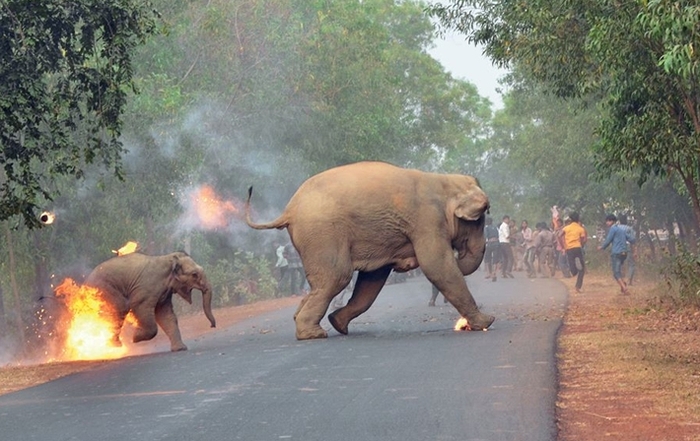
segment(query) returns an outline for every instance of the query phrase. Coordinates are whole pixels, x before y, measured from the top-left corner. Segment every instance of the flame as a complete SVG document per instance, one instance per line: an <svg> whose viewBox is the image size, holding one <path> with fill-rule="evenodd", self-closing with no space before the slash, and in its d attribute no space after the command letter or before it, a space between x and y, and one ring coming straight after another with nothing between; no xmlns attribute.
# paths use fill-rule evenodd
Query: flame
<svg viewBox="0 0 700 441"><path fill-rule="evenodd" d="M69 322L67 326L65 343L62 360L91 360L119 358L127 354L127 347L114 345L113 336L114 326L111 311L111 306L102 299L98 289L89 286L76 284L72 279L66 278L55 290L57 295L63 302L69 311Z"/></svg>
<svg viewBox="0 0 700 441"><path fill-rule="evenodd" d="M194 215L204 229L212 229L220 227L225 227L228 223L229 215L237 213L238 211L233 202L222 200L210 186L204 185L190 195L191 202L191 206L194 211Z"/></svg>
<svg viewBox="0 0 700 441"><path fill-rule="evenodd" d="M117 254L117 256L122 256L128 254L134 253L138 248L138 243L133 241L128 241L126 244L117 250L112 250L113 253Z"/></svg>
<svg viewBox="0 0 700 441"><path fill-rule="evenodd" d="M51 224L55 221L55 213L49 211L45 211L40 214L39 218L40 222L46 225L50 225Z"/></svg>
<svg viewBox="0 0 700 441"><path fill-rule="evenodd" d="M463 317L460 317L457 321L454 327L455 332L456 331L470 331L471 329L467 319Z"/></svg>

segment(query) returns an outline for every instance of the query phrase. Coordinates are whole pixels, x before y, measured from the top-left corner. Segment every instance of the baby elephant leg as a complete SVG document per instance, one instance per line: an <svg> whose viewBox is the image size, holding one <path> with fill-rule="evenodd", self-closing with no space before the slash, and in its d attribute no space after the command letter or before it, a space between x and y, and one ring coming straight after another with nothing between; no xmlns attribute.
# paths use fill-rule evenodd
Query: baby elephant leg
<svg viewBox="0 0 700 441"><path fill-rule="evenodd" d="M187 346L183 343L179 329L177 318L174 312L173 307L171 302L168 301L155 307L155 319L157 323L164 331L169 338L171 343L171 352L187 350Z"/></svg>

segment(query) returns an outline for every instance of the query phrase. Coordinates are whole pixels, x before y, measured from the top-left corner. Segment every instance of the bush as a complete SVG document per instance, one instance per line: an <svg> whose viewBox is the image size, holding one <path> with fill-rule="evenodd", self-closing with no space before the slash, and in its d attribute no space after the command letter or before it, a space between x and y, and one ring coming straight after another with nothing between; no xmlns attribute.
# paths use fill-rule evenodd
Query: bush
<svg viewBox="0 0 700 441"><path fill-rule="evenodd" d="M276 282L270 270L271 264L266 258L257 256L250 252L238 252L233 253L233 259L219 259L213 264L202 264L204 270L212 286L212 308L241 305L275 297ZM190 305L175 296L174 303L177 314L195 314L201 312L201 302L198 298Z"/></svg>
<svg viewBox="0 0 700 441"><path fill-rule="evenodd" d="M679 246L678 253L670 259L663 272L664 278L670 289L677 292L682 301L691 305L700 306L700 256L690 252L683 246Z"/></svg>
<svg viewBox="0 0 700 441"><path fill-rule="evenodd" d="M275 297L276 282L271 272L271 263L264 257L257 256L253 253L238 251L234 253L232 261L225 259L220 259L213 265L209 265L205 270L212 284L214 306L227 306L244 304Z"/></svg>

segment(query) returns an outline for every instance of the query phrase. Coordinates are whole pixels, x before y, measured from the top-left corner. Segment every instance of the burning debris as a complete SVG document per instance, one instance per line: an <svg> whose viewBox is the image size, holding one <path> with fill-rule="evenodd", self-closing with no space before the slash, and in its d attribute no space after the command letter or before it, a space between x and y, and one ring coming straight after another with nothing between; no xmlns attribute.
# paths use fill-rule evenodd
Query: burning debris
<svg viewBox="0 0 700 441"><path fill-rule="evenodd" d="M40 214L39 219L39 220L42 224L49 225L53 224L56 218L55 213L49 211L45 211Z"/></svg>
<svg viewBox="0 0 700 441"><path fill-rule="evenodd" d="M139 250L139 246L137 242L133 241L128 241L126 244L117 250L112 250L113 253L117 254L117 256L122 256L133 253Z"/></svg>
<svg viewBox="0 0 700 441"><path fill-rule="evenodd" d="M460 317L457 321L454 327L455 332L456 331L469 331L471 330L471 326L469 324L467 319L463 317Z"/></svg>
<svg viewBox="0 0 700 441"><path fill-rule="evenodd" d="M460 317L455 324L454 329L456 331L471 331L472 329L467 319L463 317ZM484 327L483 331L485 332L489 329Z"/></svg>

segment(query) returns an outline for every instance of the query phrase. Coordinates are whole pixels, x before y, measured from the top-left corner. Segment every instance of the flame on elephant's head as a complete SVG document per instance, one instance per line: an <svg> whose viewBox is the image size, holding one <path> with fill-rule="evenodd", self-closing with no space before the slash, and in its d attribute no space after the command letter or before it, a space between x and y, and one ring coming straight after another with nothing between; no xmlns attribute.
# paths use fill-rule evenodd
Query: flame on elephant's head
<svg viewBox="0 0 700 441"><path fill-rule="evenodd" d="M92 360L120 358L127 354L127 348L123 346L116 346L113 338L115 325L111 306L105 302L97 289L89 286L76 284L72 279L68 278L55 288L57 298L65 305L67 312L65 316L65 338L60 358L62 360Z"/></svg>

